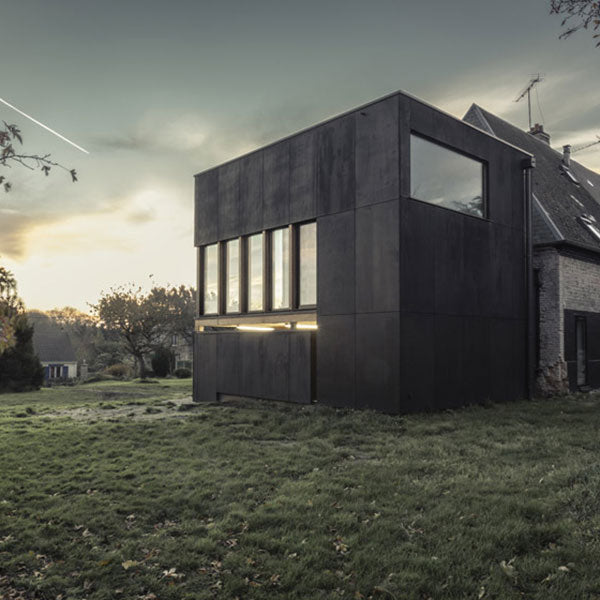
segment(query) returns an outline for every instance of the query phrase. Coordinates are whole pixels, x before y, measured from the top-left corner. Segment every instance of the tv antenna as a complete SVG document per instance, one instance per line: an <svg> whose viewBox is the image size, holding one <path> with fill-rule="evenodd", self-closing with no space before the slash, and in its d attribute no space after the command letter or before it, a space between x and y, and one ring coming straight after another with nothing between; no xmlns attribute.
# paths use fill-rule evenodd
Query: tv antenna
<svg viewBox="0 0 600 600"><path fill-rule="evenodd" d="M600 143L600 136L596 135L596 140L592 142L587 143L574 146L571 147L571 154L585 149Z"/></svg>
<svg viewBox="0 0 600 600"><path fill-rule="evenodd" d="M544 77L543 74L538 73L532 76L528 84L519 94L515 100L515 102L518 102L527 96L528 106L528 113L529 129L531 130L532 125L531 110L531 96L530 98L531 91L535 86L538 83L542 81Z"/></svg>

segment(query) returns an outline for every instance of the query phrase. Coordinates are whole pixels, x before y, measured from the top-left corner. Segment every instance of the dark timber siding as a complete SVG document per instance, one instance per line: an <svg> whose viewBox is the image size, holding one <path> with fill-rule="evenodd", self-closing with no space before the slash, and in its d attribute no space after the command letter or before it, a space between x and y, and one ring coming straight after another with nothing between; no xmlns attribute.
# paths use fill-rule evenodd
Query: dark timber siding
<svg viewBox="0 0 600 600"><path fill-rule="evenodd" d="M395 94L196 176L196 215L195 240L197 246L286 224L316 219L318 231L318 289L316 347L316 399L320 403L397 412L440 409L489 399L508 400L527 396L527 309L525 221L528 200L524 191L522 162L527 155L458 120L403 94ZM213 332L196 334L196 398L203 399L222 392L306 402L311 376L310 346L294 332L258 333ZM487 163L487 219L481 219L410 199L410 131Z"/></svg>

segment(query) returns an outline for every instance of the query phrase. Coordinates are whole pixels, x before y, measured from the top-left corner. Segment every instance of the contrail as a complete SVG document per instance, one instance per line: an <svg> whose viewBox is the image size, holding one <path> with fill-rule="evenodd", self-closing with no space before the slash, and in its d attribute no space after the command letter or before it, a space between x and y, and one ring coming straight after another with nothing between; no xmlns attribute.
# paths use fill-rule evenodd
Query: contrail
<svg viewBox="0 0 600 600"><path fill-rule="evenodd" d="M0 97L0 102L4 104L43 128L55 135L64 141L70 144L84 153L89 154L89 152L80 146L65 137L49 127L22 111L17 108L6 101Z"/></svg>

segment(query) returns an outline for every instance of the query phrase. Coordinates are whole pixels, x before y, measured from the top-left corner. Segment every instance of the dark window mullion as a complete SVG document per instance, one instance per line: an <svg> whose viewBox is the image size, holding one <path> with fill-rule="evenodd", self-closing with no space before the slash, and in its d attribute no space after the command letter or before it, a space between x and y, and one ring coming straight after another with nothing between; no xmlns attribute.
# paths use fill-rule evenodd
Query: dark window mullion
<svg viewBox="0 0 600 600"><path fill-rule="evenodd" d="M204 314L204 299L205 293L204 268L205 260L204 262L205 249L203 247L197 249L197 282L196 305L196 315L199 316Z"/></svg>
<svg viewBox="0 0 600 600"><path fill-rule="evenodd" d="M226 298L227 284L227 269L226 265L227 253L227 242L220 241L218 247L218 314L223 315L226 313L227 297Z"/></svg>
<svg viewBox="0 0 600 600"><path fill-rule="evenodd" d="M272 249L271 236L272 232L265 231L263 234L263 309L266 313L272 310Z"/></svg>
<svg viewBox="0 0 600 600"><path fill-rule="evenodd" d="M298 237L298 227L294 225L290 225L289 228L289 294L290 301L289 303L291 311L297 309L299 305L299 273L298 262L299 258Z"/></svg>
<svg viewBox="0 0 600 600"><path fill-rule="evenodd" d="M240 302L240 312L244 313L248 312L248 291L249 271L248 248L249 244L248 240L248 236L240 237L240 271L239 278L240 290L239 294Z"/></svg>

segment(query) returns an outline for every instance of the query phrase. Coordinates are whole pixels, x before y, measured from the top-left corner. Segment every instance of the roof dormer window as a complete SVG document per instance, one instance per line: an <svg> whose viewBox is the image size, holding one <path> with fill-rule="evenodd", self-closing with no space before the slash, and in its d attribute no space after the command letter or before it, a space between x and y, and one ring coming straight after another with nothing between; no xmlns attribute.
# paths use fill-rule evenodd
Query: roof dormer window
<svg viewBox="0 0 600 600"><path fill-rule="evenodd" d="M572 183L579 186L579 182L575 176L573 174L570 169L563 164L562 163L561 167L566 176L567 176Z"/></svg>
<svg viewBox="0 0 600 600"><path fill-rule="evenodd" d="M600 230L596 224L596 220L593 216L589 215L583 215L579 217L579 220L588 231L595 239L598 242L600 242Z"/></svg>
<svg viewBox="0 0 600 600"><path fill-rule="evenodd" d="M571 193L570 196L579 206L583 208L584 204L573 195Z"/></svg>

